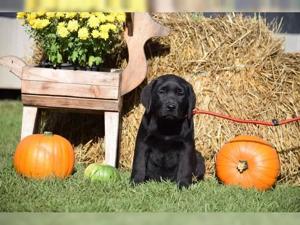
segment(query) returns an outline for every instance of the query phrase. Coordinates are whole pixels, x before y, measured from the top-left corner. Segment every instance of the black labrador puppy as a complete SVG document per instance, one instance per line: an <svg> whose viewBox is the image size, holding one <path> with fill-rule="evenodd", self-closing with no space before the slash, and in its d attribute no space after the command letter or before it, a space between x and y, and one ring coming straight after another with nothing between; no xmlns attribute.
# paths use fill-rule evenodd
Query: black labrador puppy
<svg viewBox="0 0 300 225"><path fill-rule="evenodd" d="M141 122L136 141L131 179L132 184L138 184L150 180L170 180L176 182L179 188L186 187L192 184L192 176L194 175L197 180L202 179L205 172L204 160L200 153L195 150L193 116L192 112L195 106L196 98L192 86L185 80L175 75L167 74L160 77L154 80L143 89L141 95L141 101L146 109Z"/></svg>

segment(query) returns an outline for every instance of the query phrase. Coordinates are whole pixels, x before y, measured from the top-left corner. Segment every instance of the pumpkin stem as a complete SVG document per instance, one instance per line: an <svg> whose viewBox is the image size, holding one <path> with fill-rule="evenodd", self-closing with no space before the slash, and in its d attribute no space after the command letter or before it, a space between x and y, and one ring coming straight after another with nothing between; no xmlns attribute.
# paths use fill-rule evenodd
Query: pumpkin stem
<svg viewBox="0 0 300 225"><path fill-rule="evenodd" d="M53 136L53 133L49 131L44 131L43 135L44 134L46 136Z"/></svg>
<svg viewBox="0 0 300 225"><path fill-rule="evenodd" d="M248 169L248 162L245 160L239 160L239 162L237 166L237 170L241 173L242 173L246 170Z"/></svg>

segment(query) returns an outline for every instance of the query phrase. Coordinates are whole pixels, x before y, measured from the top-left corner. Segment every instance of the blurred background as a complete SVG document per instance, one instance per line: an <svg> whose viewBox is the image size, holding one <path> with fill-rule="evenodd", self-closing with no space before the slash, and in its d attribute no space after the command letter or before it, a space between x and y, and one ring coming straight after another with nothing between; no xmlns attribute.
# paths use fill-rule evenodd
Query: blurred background
<svg viewBox="0 0 300 225"><path fill-rule="evenodd" d="M162 0L164 1L158 0L85 0L83 5L81 0L7 0L1 0L0 5L0 11L17 11L25 9L30 11L41 10L68 11L72 10L81 11L96 10L103 11L101 10L109 11L113 10L124 11L154 11L158 12L183 11L211 11L215 12L222 11L274 11L299 11L300 7L300 0L266 0L262 1L258 0L211 0L207 1L201 0L193 1L195 0Z"/></svg>

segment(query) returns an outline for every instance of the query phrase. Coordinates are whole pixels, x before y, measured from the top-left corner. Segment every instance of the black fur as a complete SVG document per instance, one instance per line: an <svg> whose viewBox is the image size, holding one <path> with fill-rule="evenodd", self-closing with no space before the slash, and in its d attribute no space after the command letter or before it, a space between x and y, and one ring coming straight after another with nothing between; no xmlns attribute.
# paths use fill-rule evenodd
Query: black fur
<svg viewBox="0 0 300 225"><path fill-rule="evenodd" d="M141 94L141 101L146 109L141 122L136 141L131 181L135 185L150 180L160 181L162 179L168 179L177 183L179 188L188 187L192 182L192 175L198 180L203 178L205 171L204 160L200 153L195 150L193 116L192 112L195 106L196 99L195 94L191 85L183 79L175 75L168 74L160 77L153 81L144 88Z"/></svg>

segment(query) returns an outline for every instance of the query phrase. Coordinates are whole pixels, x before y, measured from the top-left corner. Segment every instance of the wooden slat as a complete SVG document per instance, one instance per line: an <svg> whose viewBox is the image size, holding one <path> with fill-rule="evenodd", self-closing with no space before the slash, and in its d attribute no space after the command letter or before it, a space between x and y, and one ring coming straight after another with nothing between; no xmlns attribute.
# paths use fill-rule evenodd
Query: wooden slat
<svg viewBox="0 0 300 225"><path fill-rule="evenodd" d="M63 83L86 84L94 85L109 86L119 86L120 74L122 72L96 72L92 71L72 70L52 69L48 68L28 67L24 67L23 69L22 80L26 80L45 81Z"/></svg>
<svg viewBox="0 0 300 225"><path fill-rule="evenodd" d="M116 111L120 111L120 105L118 100L108 100L98 99L82 98L64 97L48 96L34 95L22 94L22 101L24 105L40 107L41 108L61 108L78 109L95 110Z"/></svg>
<svg viewBox="0 0 300 225"><path fill-rule="evenodd" d="M78 97L94 98L103 99L118 99L119 95L119 87L109 86L90 85L80 84L60 83L48 82L34 81L22 80L22 93L30 94L45 95L63 96Z"/></svg>

